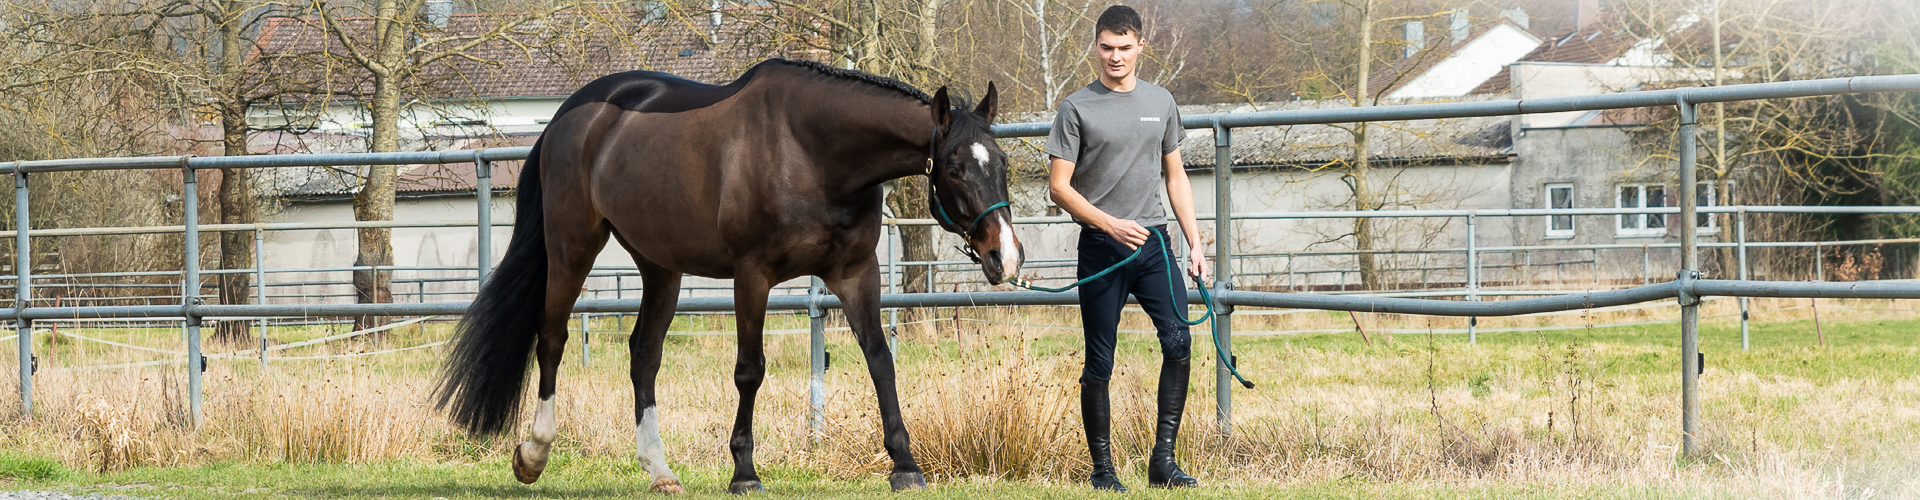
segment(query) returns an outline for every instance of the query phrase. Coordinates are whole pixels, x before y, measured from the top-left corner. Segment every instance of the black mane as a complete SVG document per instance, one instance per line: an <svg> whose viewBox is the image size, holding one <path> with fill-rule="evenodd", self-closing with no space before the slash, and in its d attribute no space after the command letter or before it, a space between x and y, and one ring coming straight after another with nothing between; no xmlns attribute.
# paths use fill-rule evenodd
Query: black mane
<svg viewBox="0 0 1920 500"><path fill-rule="evenodd" d="M769 59L768 63L779 63L804 68L829 77L851 80L863 83L883 89L890 90L915 99L923 103L931 103L932 99L930 95L913 86L895 79L859 71L839 68L820 62L803 60Z"/></svg>

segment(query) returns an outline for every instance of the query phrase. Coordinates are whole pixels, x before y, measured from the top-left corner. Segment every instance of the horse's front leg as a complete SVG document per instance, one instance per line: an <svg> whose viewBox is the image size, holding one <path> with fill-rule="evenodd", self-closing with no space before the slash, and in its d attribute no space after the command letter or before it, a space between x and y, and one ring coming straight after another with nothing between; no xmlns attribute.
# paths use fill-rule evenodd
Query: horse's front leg
<svg viewBox="0 0 1920 500"><path fill-rule="evenodd" d="M869 260L862 264L853 266L843 276L826 280L829 287L842 301L844 314L860 345L875 387L883 431L883 446L894 463L889 484L895 492L926 487L924 475L912 456L910 437L902 418L896 387L894 361L881 326L879 304L880 287L877 261Z"/></svg>
<svg viewBox="0 0 1920 500"><path fill-rule="evenodd" d="M738 350L734 379L740 398L736 418L728 444L735 463L735 471L729 485L729 491L735 495L764 491L764 486L757 474L753 461L754 440L753 431L754 400L767 372L762 334L770 280L763 275L742 272L736 274L734 286Z"/></svg>

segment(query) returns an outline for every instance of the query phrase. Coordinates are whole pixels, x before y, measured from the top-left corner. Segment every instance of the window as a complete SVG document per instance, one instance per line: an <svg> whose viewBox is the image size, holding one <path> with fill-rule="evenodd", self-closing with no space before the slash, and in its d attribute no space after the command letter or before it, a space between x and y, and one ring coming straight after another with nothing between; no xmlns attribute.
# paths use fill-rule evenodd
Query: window
<svg viewBox="0 0 1920 500"><path fill-rule="evenodd" d="M1666 198L1664 185L1641 185L1619 185L1615 208L1660 208L1666 206ZM1660 236L1666 233L1666 216L1662 214L1616 214L1616 235L1626 237Z"/></svg>
<svg viewBox="0 0 1920 500"><path fill-rule="evenodd" d="M1712 182L1699 182L1696 194L1697 207L1702 208L1722 206L1720 202L1721 197L1717 195L1717 186ZM1704 214L1697 214L1696 227L1701 234L1716 234L1720 229L1718 223L1723 216L1719 214ZM1726 185L1727 192L1725 198L1728 206L1739 204L1734 201L1734 196L1737 192L1735 183L1729 180Z"/></svg>
<svg viewBox="0 0 1920 500"><path fill-rule="evenodd" d="M1573 185L1569 183L1545 184L1546 195L1546 208L1553 209L1568 209L1573 208ZM1570 238L1575 235L1574 222L1574 217L1570 215L1549 215L1547 219L1545 238Z"/></svg>

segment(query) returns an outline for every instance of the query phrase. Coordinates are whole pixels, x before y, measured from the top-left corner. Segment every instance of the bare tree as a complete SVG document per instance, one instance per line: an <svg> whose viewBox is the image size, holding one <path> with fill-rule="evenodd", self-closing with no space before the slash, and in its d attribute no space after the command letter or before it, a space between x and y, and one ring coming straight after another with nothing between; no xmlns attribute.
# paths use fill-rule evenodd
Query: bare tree
<svg viewBox="0 0 1920 500"><path fill-rule="evenodd" d="M492 15L489 26L479 32L449 32L434 25L426 12L427 0L397 0L341 1L315 0L309 8L314 19L337 47L333 60L339 65L370 75L371 88L364 97L371 120L370 150L376 152L400 151L400 116L403 111L402 99L412 92L431 92L419 81L431 67L451 59L478 59L471 51L487 43L502 42L525 46L515 35L533 36L530 24L564 10L581 6L588 2L547 2L517 14ZM366 166L353 202L356 221L387 221L393 218L397 168L391 165ZM356 267L392 267L391 229L364 228L357 231ZM359 303L391 302L391 271L363 270L354 272L353 283ZM379 321L374 317L357 317L355 329L371 328Z"/></svg>

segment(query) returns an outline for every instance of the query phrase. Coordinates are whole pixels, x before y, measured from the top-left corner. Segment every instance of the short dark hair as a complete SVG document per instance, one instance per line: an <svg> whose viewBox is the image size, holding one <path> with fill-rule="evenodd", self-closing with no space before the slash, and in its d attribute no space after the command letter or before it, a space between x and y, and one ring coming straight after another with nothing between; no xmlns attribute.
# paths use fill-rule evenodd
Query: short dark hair
<svg viewBox="0 0 1920 500"><path fill-rule="evenodd" d="M1123 5L1115 5L1106 9L1099 17L1096 23L1096 35L1103 32L1110 32L1118 35L1133 34L1140 36L1143 29L1143 22L1137 11L1130 7Z"/></svg>

